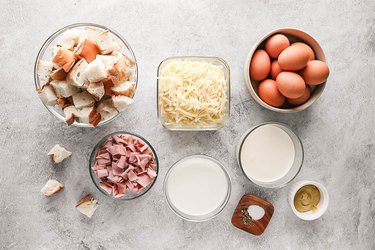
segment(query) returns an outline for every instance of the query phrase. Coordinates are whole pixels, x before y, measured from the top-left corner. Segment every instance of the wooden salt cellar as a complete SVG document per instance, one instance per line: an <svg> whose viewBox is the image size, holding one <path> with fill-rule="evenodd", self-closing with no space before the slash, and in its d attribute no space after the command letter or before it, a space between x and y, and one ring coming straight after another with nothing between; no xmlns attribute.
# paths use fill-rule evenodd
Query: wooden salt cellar
<svg viewBox="0 0 375 250"><path fill-rule="evenodd" d="M272 204L256 196L249 194L245 194L240 200L233 214L231 222L236 227L254 235L261 235L265 230L268 224L272 217L274 210L274 208ZM249 214L247 208L252 205L256 205L264 209L265 212L262 218L258 220L253 220Z"/></svg>

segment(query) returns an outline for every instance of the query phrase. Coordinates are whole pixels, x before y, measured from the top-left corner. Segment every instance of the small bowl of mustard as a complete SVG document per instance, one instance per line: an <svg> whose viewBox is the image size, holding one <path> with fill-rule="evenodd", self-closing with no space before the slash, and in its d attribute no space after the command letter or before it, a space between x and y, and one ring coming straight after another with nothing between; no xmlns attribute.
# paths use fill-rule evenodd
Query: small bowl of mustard
<svg viewBox="0 0 375 250"><path fill-rule="evenodd" d="M294 214L299 218L303 220L313 220L317 219L323 215L328 208L329 200L329 195L327 189L321 184L317 182L313 181L304 180L298 182L294 184L290 190L289 195L289 203L291 207Z"/></svg>

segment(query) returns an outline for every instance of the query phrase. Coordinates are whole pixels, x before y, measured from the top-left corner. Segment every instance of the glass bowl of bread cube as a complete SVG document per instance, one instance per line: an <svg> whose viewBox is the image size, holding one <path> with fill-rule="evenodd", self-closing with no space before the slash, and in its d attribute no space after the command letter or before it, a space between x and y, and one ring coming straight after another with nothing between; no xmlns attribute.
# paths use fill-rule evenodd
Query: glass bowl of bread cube
<svg viewBox="0 0 375 250"><path fill-rule="evenodd" d="M72 126L83 127L95 127L106 124L114 119L132 103L135 92L137 88L138 76L137 62L133 50L125 39L116 31L100 25L89 23L76 23L60 29L51 35L42 46L37 56L34 68L34 77L36 92L47 109L60 120Z"/></svg>

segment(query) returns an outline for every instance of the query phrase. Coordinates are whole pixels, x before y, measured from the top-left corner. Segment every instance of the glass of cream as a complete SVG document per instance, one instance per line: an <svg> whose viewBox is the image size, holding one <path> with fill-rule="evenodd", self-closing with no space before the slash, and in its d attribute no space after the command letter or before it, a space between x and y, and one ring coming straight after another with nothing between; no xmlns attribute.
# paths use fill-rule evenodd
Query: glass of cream
<svg viewBox="0 0 375 250"><path fill-rule="evenodd" d="M295 178L302 167L304 155L302 143L296 134L289 128L285 125L280 123L263 123L248 130L242 137L237 147L237 160L245 176L252 182L259 186L267 188L279 188L285 186Z"/></svg>
<svg viewBox="0 0 375 250"><path fill-rule="evenodd" d="M169 206L174 213L183 219L195 222L205 221L213 218L221 212L228 202L231 191L231 183L229 175L226 169L216 160L208 156L202 155L194 155L184 158L175 163L168 171L164 183L164 192Z"/></svg>

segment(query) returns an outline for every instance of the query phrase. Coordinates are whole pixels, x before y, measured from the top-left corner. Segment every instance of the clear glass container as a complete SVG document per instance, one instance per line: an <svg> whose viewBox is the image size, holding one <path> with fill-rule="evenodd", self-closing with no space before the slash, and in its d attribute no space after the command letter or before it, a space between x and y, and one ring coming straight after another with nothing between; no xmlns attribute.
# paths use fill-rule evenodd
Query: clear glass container
<svg viewBox="0 0 375 250"><path fill-rule="evenodd" d="M297 176L301 169L303 164L304 156L304 152L302 143L300 139L290 128L283 124L275 122L267 122L253 127L243 134L237 147L237 161L245 177L255 184L262 187L267 188L280 188L285 186L293 180ZM254 131L258 128L265 125L272 125L281 129L288 134L293 143L295 152L294 156L294 160L292 166L284 176L274 181L270 182L263 182L250 177L246 174L243 168L241 161L241 153L242 147L247 137Z"/></svg>
<svg viewBox="0 0 375 250"><path fill-rule="evenodd" d="M192 56L178 56L167 58L160 63L158 68L157 75L157 112L158 118L161 124L166 128L170 130L179 131L201 131L216 130L221 128L229 121L230 113L230 69L228 64L222 58L216 57ZM161 71L165 65L174 60L202 61L214 64L223 68L226 81L227 91L226 89L227 101L225 107L225 114L219 122L207 125L197 126L189 126L178 124L171 123L164 119L163 111L160 105L159 94L160 81L159 78Z"/></svg>
<svg viewBox="0 0 375 250"><path fill-rule="evenodd" d="M137 198L143 195L149 191L151 189L159 175L159 163L158 158L156 152L152 146L146 139L141 136L134 133L132 133L124 131L118 131L107 135L100 140L94 147L91 153L89 160L89 171L91 179L98 190L105 195L114 198L112 199L123 200L129 200ZM156 169L155 170L157 175L149 185L145 187L140 191L136 193L129 193L124 196L120 197L117 198L110 194L109 194L104 190L100 187L100 179L96 176L94 171L92 170L92 166L94 166L96 159L96 154L109 138L115 135L121 135L119 134L124 134L133 136L138 138L144 141L149 147L153 153L155 158L156 165Z"/></svg>
<svg viewBox="0 0 375 250"><path fill-rule="evenodd" d="M56 44L59 39L64 32L69 29L78 29L93 28L101 30L108 30L115 39L121 46L121 52L129 57L136 62L135 67L135 79L136 87L137 89L138 77L138 68L136 58L134 53L128 42L117 32L111 29L101 25L90 23L75 23L62 28L58 30L49 37L44 43L38 53L34 66L34 81L36 89L40 89L42 86L39 80L38 71L38 65L40 60L52 61L52 57L51 50ZM46 108L57 118L61 121L65 122L65 117L62 110L58 105L52 106L48 106L43 103ZM100 122L96 127L109 123L120 115L120 112L118 114ZM91 125L75 121L71 126L82 127L92 127Z"/></svg>
<svg viewBox="0 0 375 250"><path fill-rule="evenodd" d="M231 192L231 180L229 175L227 171L223 165L217 160L211 157L204 155L190 155L192 156L185 157L176 162L172 165L168 171L164 180L164 194L166 198L168 204L170 208L176 215L185 220L193 222L200 222L209 220L215 217L224 209L228 202ZM185 213L176 207L171 200L168 190L168 180L170 175L177 166L184 161L188 160L194 158L201 158L206 159L212 162L218 166L223 172L225 176L226 181L227 189L225 197L221 203L217 208L210 212L206 214L202 215L193 215Z"/></svg>

